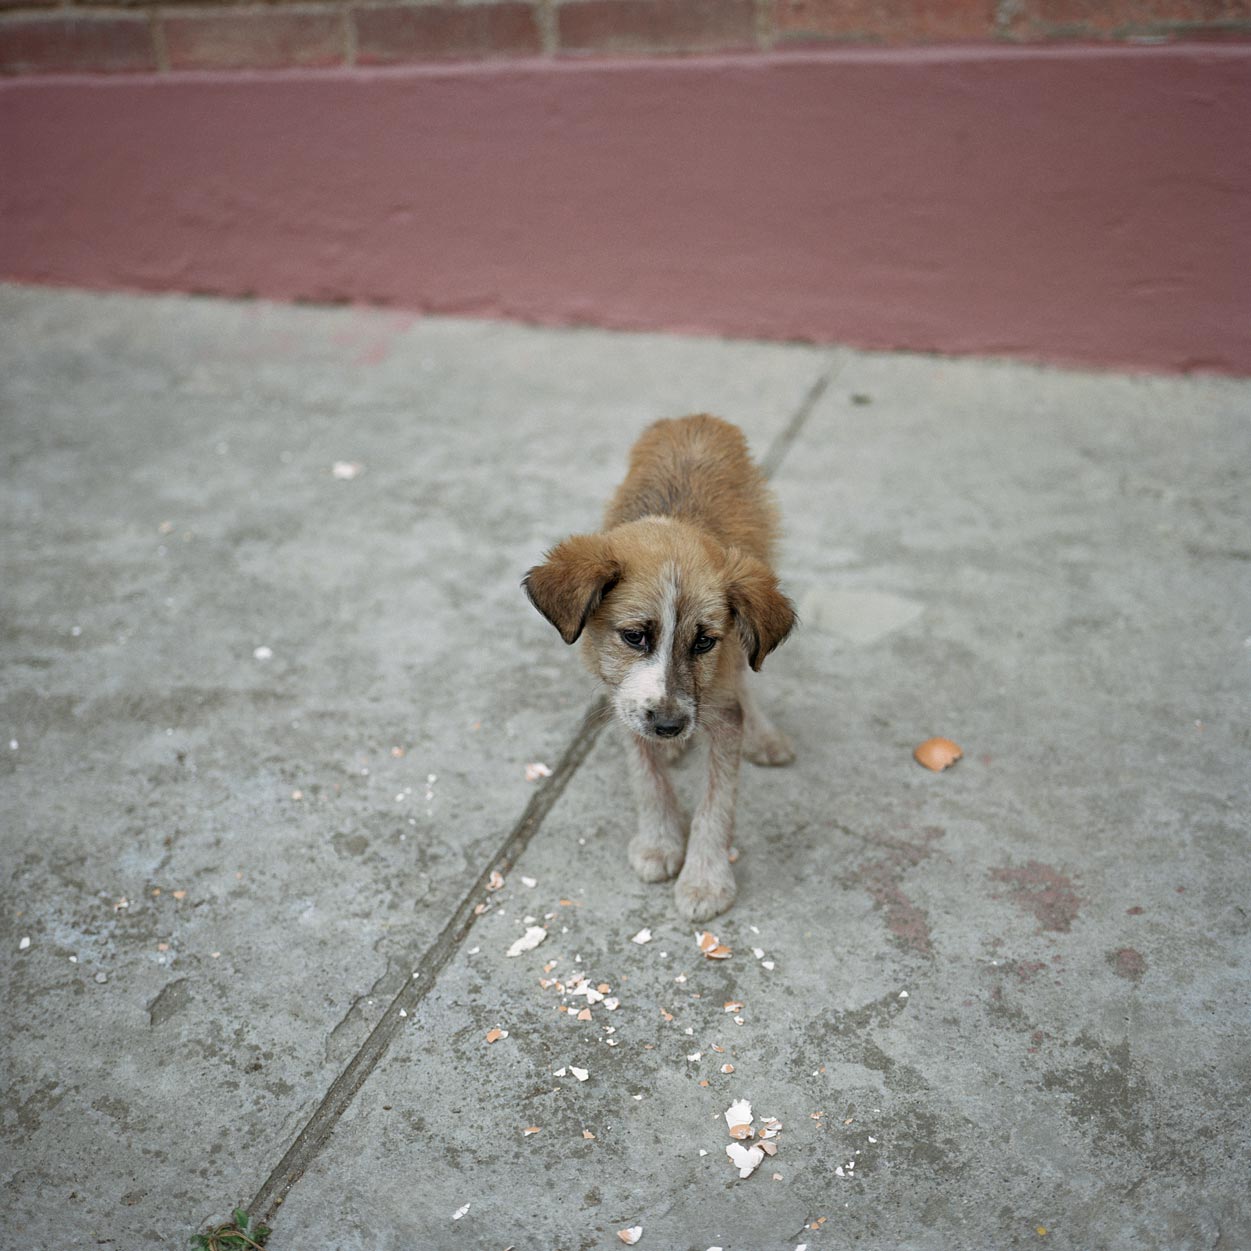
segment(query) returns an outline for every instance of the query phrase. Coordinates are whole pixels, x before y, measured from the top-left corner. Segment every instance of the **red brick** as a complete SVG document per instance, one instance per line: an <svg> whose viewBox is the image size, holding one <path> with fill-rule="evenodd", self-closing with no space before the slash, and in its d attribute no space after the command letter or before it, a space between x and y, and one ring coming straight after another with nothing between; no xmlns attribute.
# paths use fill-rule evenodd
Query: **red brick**
<svg viewBox="0 0 1251 1251"><path fill-rule="evenodd" d="M431 60L491 58L500 56L537 55L542 49L535 9L528 3L503 2L462 5L431 5L367 7L353 10L357 39L357 61L361 64L382 64Z"/></svg>
<svg viewBox="0 0 1251 1251"><path fill-rule="evenodd" d="M1043 39L1124 37L1138 35L1152 35L1222 33L1251 33L1251 2L1247 0L1024 0L1010 25L1010 33L1019 38Z"/></svg>
<svg viewBox="0 0 1251 1251"><path fill-rule="evenodd" d="M564 52L630 53L704 51L756 46L755 7L753 0L572 0L557 7L559 49Z"/></svg>
<svg viewBox="0 0 1251 1251"><path fill-rule="evenodd" d="M133 72L155 70L156 62L150 21L146 16L74 17L9 18L0 23L0 72L11 74L53 72Z"/></svg>
<svg viewBox="0 0 1251 1251"><path fill-rule="evenodd" d="M994 0L777 0L775 7L775 31L780 40L832 40L896 44L987 39L994 37L997 6Z"/></svg>
<svg viewBox="0 0 1251 1251"><path fill-rule="evenodd" d="M163 26L168 65L172 69L244 69L333 66L346 61L346 33L343 15L332 11L298 11L287 9L245 10L226 8L219 12L164 17Z"/></svg>

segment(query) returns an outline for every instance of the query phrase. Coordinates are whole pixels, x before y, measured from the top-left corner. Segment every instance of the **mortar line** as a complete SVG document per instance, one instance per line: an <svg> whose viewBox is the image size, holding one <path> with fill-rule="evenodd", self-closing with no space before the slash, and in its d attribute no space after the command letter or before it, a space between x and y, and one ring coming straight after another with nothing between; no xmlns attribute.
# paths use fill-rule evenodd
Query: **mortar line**
<svg viewBox="0 0 1251 1251"><path fill-rule="evenodd" d="M245 1209L253 1219L269 1221L321 1150L336 1125L404 1025L437 982L437 978L472 927L492 872L506 873L516 863L593 748L607 722L607 697L601 694L591 702L553 772L534 795L500 847L489 859L431 945L420 955L413 972L354 1055L332 1083L306 1123ZM762 459L761 468L770 479L798 437L820 397L838 372L841 362L836 358L822 370Z"/></svg>

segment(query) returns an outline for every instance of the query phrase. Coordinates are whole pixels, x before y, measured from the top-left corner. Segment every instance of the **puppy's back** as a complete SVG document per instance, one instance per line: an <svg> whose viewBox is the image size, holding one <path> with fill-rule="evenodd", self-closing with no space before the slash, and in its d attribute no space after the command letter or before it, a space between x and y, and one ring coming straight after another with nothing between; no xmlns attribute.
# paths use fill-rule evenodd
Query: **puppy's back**
<svg viewBox="0 0 1251 1251"><path fill-rule="evenodd" d="M670 516L706 530L726 546L733 546L769 563L777 530L777 513L763 474L751 459L744 436L737 427L709 414L657 421L642 434L631 451L629 472L606 509L605 529L648 516Z"/></svg>

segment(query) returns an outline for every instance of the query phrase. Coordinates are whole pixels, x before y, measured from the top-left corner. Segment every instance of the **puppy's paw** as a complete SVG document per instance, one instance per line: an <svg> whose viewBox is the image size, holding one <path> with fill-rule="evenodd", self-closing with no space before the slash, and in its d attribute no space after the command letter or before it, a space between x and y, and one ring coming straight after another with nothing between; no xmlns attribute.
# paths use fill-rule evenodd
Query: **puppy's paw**
<svg viewBox="0 0 1251 1251"><path fill-rule="evenodd" d="M763 766L781 766L794 762L795 754L793 744L789 737L773 726L768 730L744 737L743 755L752 763Z"/></svg>
<svg viewBox="0 0 1251 1251"><path fill-rule="evenodd" d="M685 856L685 847L681 842L641 832L632 839L628 848L629 863L636 873L644 882L657 882L669 880L676 876L682 868Z"/></svg>
<svg viewBox="0 0 1251 1251"><path fill-rule="evenodd" d="M705 922L727 910L735 901L737 890L733 872L728 862L715 866L703 865L697 869L689 863L682 872L675 886L675 902L679 914L689 922Z"/></svg>

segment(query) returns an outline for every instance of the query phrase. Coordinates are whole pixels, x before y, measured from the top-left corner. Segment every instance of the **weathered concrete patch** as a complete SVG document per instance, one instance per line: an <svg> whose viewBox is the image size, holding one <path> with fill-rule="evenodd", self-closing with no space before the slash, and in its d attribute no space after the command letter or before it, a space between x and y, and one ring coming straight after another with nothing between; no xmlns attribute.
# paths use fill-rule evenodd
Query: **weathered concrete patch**
<svg viewBox="0 0 1251 1251"><path fill-rule="evenodd" d="M798 609L803 628L834 636L853 646L867 646L903 628L919 618L924 611L924 604L904 597L883 591L846 589L818 586L810 589L801 597Z"/></svg>
<svg viewBox="0 0 1251 1251"><path fill-rule="evenodd" d="M1091 1054L1088 1060L1045 1073L1042 1079L1043 1089L1063 1091L1072 1097L1067 1107L1070 1116L1084 1128L1097 1134L1112 1135L1134 1150L1141 1150L1149 1132L1147 1112L1151 1105L1150 1090L1135 1074L1128 1037L1108 1048L1084 1034L1076 1041Z"/></svg>
<svg viewBox="0 0 1251 1251"><path fill-rule="evenodd" d="M179 978L165 986L161 991L150 1003L148 1007L151 1026L158 1026L186 1008L193 999L189 978Z"/></svg>

